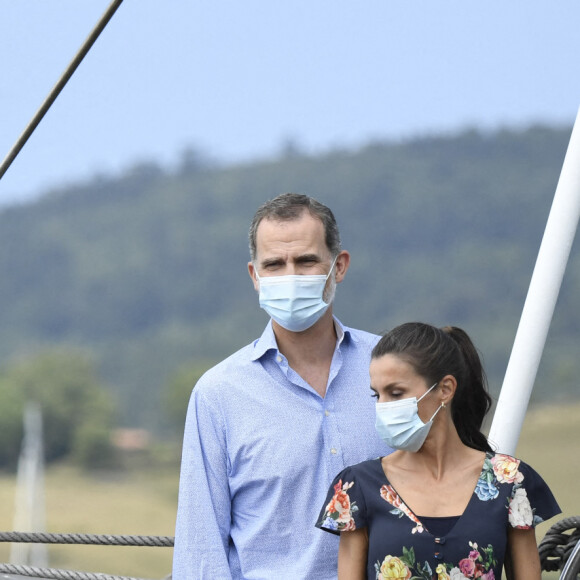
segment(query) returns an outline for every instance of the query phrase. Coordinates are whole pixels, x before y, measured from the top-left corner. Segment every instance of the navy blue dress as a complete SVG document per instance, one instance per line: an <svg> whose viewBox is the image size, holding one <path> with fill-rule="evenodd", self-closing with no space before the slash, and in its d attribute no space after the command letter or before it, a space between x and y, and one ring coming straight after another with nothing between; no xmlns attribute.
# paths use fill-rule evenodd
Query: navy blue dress
<svg viewBox="0 0 580 580"><path fill-rule="evenodd" d="M507 532L509 527L528 529L555 515L561 511L551 491L538 473L525 463L508 455L487 453L477 485L463 514L448 523L449 530L444 535L438 534L409 509L387 479L382 467L380 458L371 460L346 468L334 480L316 525L323 530L337 534L367 527L369 538L367 578L375 580L399 579L458 580L477 578L484 580L500 580L507 544Z"/></svg>

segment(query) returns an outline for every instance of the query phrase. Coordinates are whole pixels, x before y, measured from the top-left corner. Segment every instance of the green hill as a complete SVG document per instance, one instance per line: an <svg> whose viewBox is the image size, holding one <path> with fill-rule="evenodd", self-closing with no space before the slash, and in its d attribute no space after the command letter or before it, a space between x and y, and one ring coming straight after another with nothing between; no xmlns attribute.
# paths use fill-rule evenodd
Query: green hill
<svg viewBox="0 0 580 580"><path fill-rule="evenodd" d="M297 191L312 195L332 207L341 228L343 245L352 255L352 268L337 293L336 312L345 324L380 332L408 319L460 325L473 335L484 356L493 390L497 392L504 373L568 143L570 128L535 127L487 133L472 130L449 136L419 138L399 143L373 143L356 151L339 150L313 157L289 151L285 157L239 166L224 167L205 165L190 157L178 169L168 170L151 164L136 166L119 177L100 177L83 184L49 192L34 203L5 208L0 213L0 364L31 354L49 345L73 345L93 352L100 371L119 399L123 424L159 427L159 400L167 380L184 362L218 360L257 337L268 319L261 310L247 274L247 228L257 205L283 191ZM580 259L574 245L534 394L535 400L577 397L580 366L577 354L580 314L576 299L580 283Z"/></svg>

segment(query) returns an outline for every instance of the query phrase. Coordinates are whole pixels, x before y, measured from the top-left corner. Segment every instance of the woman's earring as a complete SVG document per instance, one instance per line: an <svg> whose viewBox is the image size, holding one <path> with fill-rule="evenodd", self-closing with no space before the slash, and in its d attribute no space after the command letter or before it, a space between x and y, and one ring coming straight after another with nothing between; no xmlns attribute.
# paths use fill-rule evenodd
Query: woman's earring
<svg viewBox="0 0 580 580"><path fill-rule="evenodd" d="M444 409L446 406L445 401L444 402L443 400L441 404Z"/></svg>

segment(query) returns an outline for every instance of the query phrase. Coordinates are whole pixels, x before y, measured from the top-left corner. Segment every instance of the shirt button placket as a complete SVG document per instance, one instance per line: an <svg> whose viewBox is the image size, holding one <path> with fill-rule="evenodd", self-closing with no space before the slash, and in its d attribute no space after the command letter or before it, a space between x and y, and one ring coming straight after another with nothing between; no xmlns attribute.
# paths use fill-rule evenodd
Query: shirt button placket
<svg viewBox="0 0 580 580"><path fill-rule="evenodd" d="M338 435L336 428L335 419L330 409L326 408L323 410L324 416L324 422L325 438L327 447L331 460L331 469L332 469L338 472L342 467L342 463L335 463L340 460L339 447L336 443Z"/></svg>

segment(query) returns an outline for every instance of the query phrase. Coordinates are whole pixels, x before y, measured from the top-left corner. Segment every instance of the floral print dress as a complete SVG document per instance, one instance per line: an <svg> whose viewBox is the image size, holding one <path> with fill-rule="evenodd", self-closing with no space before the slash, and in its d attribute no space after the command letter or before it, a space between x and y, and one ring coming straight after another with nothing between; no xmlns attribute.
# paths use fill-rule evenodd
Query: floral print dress
<svg viewBox="0 0 580 580"><path fill-rule="evenodd" d="M555 515L561 511L549 488L537 472L523 462L508 455L487 453L480 476L466 509L455 521L448 533L437 537L404 502L386 478L379 458L348 467L335 478L316 524L319 528L335 534L368 527L369 543L366 578L374 580L462 580L476 578L483 580L500 580L506 551L508 527L528 529Z"/></svg>

